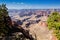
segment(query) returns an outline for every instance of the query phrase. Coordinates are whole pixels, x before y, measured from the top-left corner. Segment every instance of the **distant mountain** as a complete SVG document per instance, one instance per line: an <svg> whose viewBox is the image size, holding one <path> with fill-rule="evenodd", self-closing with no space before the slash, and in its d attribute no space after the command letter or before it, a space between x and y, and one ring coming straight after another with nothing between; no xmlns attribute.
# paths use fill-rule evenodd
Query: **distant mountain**
<svg viewBox="0 0 60 40"><path fill-rule="evenodd" d="M21 16L21 17L26 16L31 16L32 14L39 15L39 14L42 15L46 14L46 15L54 11L56 11L60 12L60 9L19 9L21 10L15 9L9 9L8 12L9 10L9 14L10 16L17 15L17 14Z"/></svg>
<svg viewBox="0 0 60 40"><path fill-rule="evenodd" d="M60 14L60 9L19 9L21 10L15 9L11 9L7 10L9 11L9 16L14 20L23 20L23 21L27 19L27 18L34 19L36 19L32 17L40 18L42 16L47 16L51 13L55 11L59 12Z"/></svg>
<svg viewBox="0 0 60 40"><path fill-rule="evenodd" d="M60 9L19 9L21 10L14 9L10 9L8 10L9 12L9 16L10 16L15 27L14 28L14 29L19 28L20 30L20 26L21 27L26 30L28 30L31 35L35 38L35 36L37 40L49 40L50 38L51 36L52 38L52 35L48 29L47 27L47 23L46 22L49 14L55 11L59 12L60 14ZM16 27L17 26L19 27ZM47 37L47 35L48 35L48 36Z"/></svg>

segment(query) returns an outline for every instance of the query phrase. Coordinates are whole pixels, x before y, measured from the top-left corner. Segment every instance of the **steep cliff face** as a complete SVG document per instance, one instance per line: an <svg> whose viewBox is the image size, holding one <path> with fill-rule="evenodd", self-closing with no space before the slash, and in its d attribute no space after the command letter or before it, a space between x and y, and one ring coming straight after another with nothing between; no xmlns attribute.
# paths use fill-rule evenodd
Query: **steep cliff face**
<svg viewBox="0 0 60 40"><path fill-rule="evenodd" d="M18 26L14 28L18 28L19 30L23 31L24 34L29 34L29 35L26 35L30 37L31 34L33 36L33 38L35 38L36 40L55 40L55 37L54 36L52 36L52 32L51 31L49 31L49 29L47 28L47 24L46 22L48 17L48 14L50 14L52 10L48 10L47 12L46 10L44 11L44 10L19 10L20 12L19 11L17 15L12 16L12 19L13 21L16 20L16 24L15 25L17 24ZM27 31L30 31L27 33L27 32L25 32L27 30ZM20 23L22 23L21 26ZM21 30L21 27L23 30ZM19 20L18 22L17 20ZM31 13L31 14L30 14ZM18 14L19 14L19 15ZM21 15L20 14L21 14ZM20 22L21 21L21 22ZM14 24L14 23L13 23ZM24 30L24 31L23 31ZM17 31L16 31L17 32ZM25 33L24 32L25 32Z"/></svg>
<svg viewBox="0 0 60 40"><path fill-rule="evenodd" d="M47 17L43 17L42 17L40 22L39 20L39 23L33 24L32 24L29 26L30 34L34 36L33 37L37 39L38 40L50 40L50 39L51 34L47 27L47 25L46 21ZM45 20L42 20L42 18L43 18ZM45 18L46 18L46 19L45 19Z"/></svg>
<svg viewBox="0 0 60 40"><path fill-rule="evenodd" d="M31 25L31 27L29 29L30 30L30 34L32 34L34 38L35 37L37 40L50 40L50 35L51 35L49 31L45 25L44 27L41 26L40 22L38 24L33 24L33 25ZM35 36L36 36L36 37Z"/></svg>
<svg viewBox="0 0 60 40"><path fill-rule="evenodd" d="M49 31L48 27L47 29L47 24L45 18L43 21L42 19L39 23L33 24L30 25L29 28L30 31L29 31L32 36L37 40L56 40L56 38L57 37L53 36L52 31ZM43 16L43 18L44 18L44 17ZM47 18L46 17L46 19L47 19Z"/></svg>

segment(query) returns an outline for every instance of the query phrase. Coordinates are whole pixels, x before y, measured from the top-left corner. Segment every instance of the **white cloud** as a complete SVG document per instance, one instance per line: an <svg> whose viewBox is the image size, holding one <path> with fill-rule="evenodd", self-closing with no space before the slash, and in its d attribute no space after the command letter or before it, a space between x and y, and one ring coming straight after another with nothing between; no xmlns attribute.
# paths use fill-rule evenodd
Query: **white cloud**
<svg viewBox="0 0 60 40"><path fill-rule="evenodd" d="M16 4L23 5L25 3L21 2L17 2Z"/></svg>
<svg viewBox="0 0 60 40"><path fill-rule="evenodd" d="M21 3L16 3L19 4Z"/></svg>
<svg viewBox="0 0 60 40"><path fill-rule="evenodd" d="M22 1L20 4L24 4Z"/></svg>
<svg viewBox="0 0 60 40"><path fill-rule="evenodd" d="M14 4L15 4L15 2L11 2Z"/></svg>
<svg viewBox="0 0 60 40"><path fill-rule="evenodd" d="M21 2L12 2L12 4L14 4L21 5L25 3Z"/></svg>

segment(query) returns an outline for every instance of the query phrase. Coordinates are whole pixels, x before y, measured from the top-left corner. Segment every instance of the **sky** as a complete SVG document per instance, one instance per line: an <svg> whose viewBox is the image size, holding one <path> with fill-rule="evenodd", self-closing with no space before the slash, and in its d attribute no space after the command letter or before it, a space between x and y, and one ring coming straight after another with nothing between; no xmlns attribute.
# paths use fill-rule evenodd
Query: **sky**
<svg viewBox="0 0 60 40"><path fill-rule="evenodd" d="M60 0L0 0L0 4L4 3L4 5L5 3L8 9L43 9L56 8L60 8Z"/></svg>

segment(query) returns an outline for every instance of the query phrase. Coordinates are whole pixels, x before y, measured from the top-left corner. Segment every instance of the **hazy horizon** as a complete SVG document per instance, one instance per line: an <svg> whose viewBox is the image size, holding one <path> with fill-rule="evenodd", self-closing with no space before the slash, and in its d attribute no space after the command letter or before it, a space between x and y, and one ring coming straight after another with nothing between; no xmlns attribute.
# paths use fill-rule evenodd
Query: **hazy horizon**
<svg viewBox="0 0 60 40"><path fill-rule="evenodd" d="M60 8L60 0L0 0L0 4L4 3L5 5L6 3L7 8L10 9L55 9L53 8L57 9Z"/></svg>

